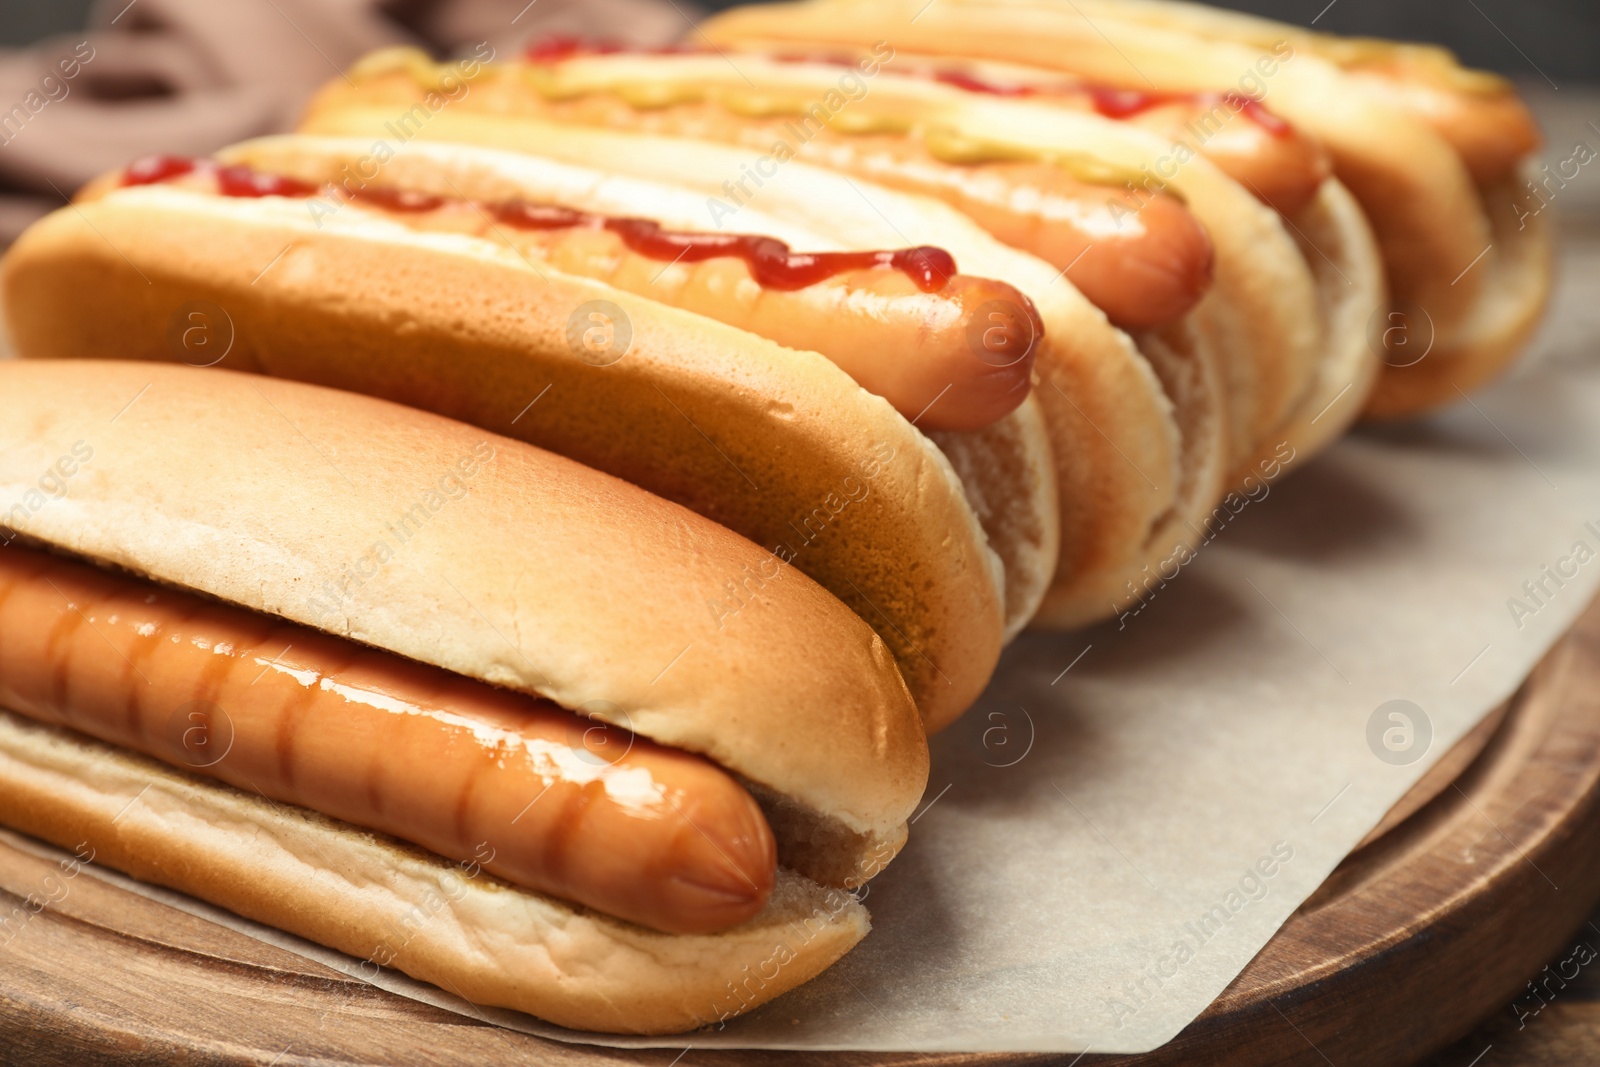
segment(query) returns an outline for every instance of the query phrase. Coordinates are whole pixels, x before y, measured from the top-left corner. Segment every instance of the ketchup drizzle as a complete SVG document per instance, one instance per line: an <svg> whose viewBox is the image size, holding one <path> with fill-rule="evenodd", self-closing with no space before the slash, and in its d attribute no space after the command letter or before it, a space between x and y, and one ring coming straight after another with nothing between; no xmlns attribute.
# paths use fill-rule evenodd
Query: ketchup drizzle
<svg viewBox="0 0 1600 1067"><path fill-rule="evenodd" d="M310 197L319 190L317 185L289 177L264 173L242 166L220 166L215 169L219 190L224 196L239 198L284 197Z"/></svg>
<svg viewBox="0 0 1600 1067"><path fill-rule="evenodd" d="M1075 92L1083 93L1100 116L1124 121L1148 110L1173 103L1222 104L1246 116L1274 136L1283 137L1294 132L1290 124L1266 108L1262 101L1237 92L1166 92L1123 89L1109 86L1067 82L1048 87L1019 83L1000 83L954 68L913 67L896 70L898 74L929 79L967 92L1007 98L1031 98ZM676 45L650 49L631 48L612 41L589 41L573 36L553 36L531 45L524 56L530 62L553 63L588 55L674 55L707 54L710 50L690 45ZM843 56L779 51L765 57L777 63L816 64L855 68L855 61Z"/></svg>
<svg viewBox="0 0 1600 1067"><path fill-rule="evenodd" d="M1017 98L1037 96L1041 92L1037 86L1022 84L1014 84L1002 85L959 70L949 69L939 69L925 75L940 83L970 92L996 96Z"/></svg>
<svg viewBox="0 0 1600 1067"><path fill-rule="evenodd" d="M532 42L524 52L524 59L535 62L556 62L585 55L609 55L624 54L647 55L688 55L705 53L710 50L687 44L673 44L648 48L633 46L610 39L587 39L573 35L553 34Z"/></svg>
<svg viewBox="0 0 1600 1067"><path fill-rule="evenodd" d="M135 186L161 183L190 174L200 168L200 161L184 157L156 155L138 159L125 170L121 182L122 186Z"/></svg>
<svg viewBox="0 0 1600 1067"><path fill-rule="evenodd" d="M924 246L888 251L797 253L779 239L756 235L687 233L667 230L648 219L599 215L554 205L511 200L477 205L498 222L517 229L535 231L592 228L615 233L631 251L656 261L699 262L722 257L738 257L746 263L754 280L766 289L795 290L807 288L848 271L884 267L904 273L922 292L941 292L959 271L952 255L939 247ZM311 197L325 187L243 166L226 166L210 161L153 155L128 166L120 184L130 186L157 184L194 174L214 176L220 196L254 198L266 196ZM419 214L436 210L451 202L451 198L407 190L372 188L348 192L350 198L396 214Z"/></svg>
<svg viewBox="0 0 1600 1067"><path fill-rule="evenodd" d="M1161 92L1094 86L1080 89L1090 97L1097 112L1103 116L1119 120L1129 118L1151 109L1173 103L1224 104L1234 111L1242 113L1276 136L1285 136L1293 132L1290 124L1267 109L1259 100L1236 92L1215 93Z"/></svg>
<svg viewBox="0 0 1600 1067"><path fill-rule="evenodd" d="M259 198L268 196L307 197L315 194L319 187L290 177L268 174L243 166L221 165L214 161L172 156L157 155L143 158L130 165L124 172L121 182L122 186L136 186L162 183L193 174L201 174L213 177L222 195L235 198Z"/></svg>

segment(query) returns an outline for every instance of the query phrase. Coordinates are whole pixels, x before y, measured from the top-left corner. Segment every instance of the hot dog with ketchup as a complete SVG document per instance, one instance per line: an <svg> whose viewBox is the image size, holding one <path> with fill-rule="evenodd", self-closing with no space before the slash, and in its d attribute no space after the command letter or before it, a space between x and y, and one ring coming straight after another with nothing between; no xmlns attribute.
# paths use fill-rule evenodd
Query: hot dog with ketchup
<svg viewBox="0 0 1600 1067"><path fill-rule="evenodd" d="M1249 91L1326 147L1336 175L1355 197L1378 239L1393 300L1368 309L1379 318L1373 346L1388 359L1368 409L1376 416L1402 416L1457 400L1508 367L1537 326L1553 285L1548 216L1528 210L1528 174L1541 138L1531 115L1505 79L1465 69L1443 48L1327 36L1284 24L1172 0L1042 1L956 0L923 14L915 0L878 0L845 6L832 0L746 7L712 19L702 31L716 47L869 46L886 35L905 51L923 56L1020 64L1140 93ZM1380 334L1406 337L1405 348L1387 352Z"/></svg>
<svg viewBox="0 0 1600 1067"><path fill-rule="evenodd" d="M650 219L610 217L553 204L514 199L490 203L401 188L344 188L333 158L290 175L203 159L157 156L135 162L109 183L126 187L163 183L230 198L328 198L321 206L330 211L347 204L421 232L461 233L505 244L525 258L723 321L790 347L815 349L906 416L933 430L979 430L994 424L1019 407L1029 392L1033 358L1044 329L1029 299L1006 283L962 275L947 251L932 247L846 252L796 253L781 241L765 236L668 230ZM972 335L983 338L982 358L974 358ZM815 329L819 319L831 323L826 333ZM977 318L986 306L996 318Z"/></svg>
<svg viewBox="0 0 1600 1067"><path fill-rule="evenodd" d="M1451 52L1438 46L1361 38L1341 38L1281 22L1179 0L1119 0L1115 3L1092 2L1079 7L1091 16L1106 14L1152 27L1177 28L1206 40L1243 42L1267 50L1287 45L1335 65L1362 81L1370 82L1392 102L1445 138L1458 152L1479 186L1491 186L1511 177L1544 140L1536 120L1509 80L1487 72L1464 68Z"/></svg>
<svg viewBox="0 0 1600 1067"><path fill-rule="evenodd" d="M348 394L222 372L120 363L0 364L0 499L12 500L0 538L0 807L5 823L71 847L87 840L100 860L365 958L373 954L415 976L573 1027L659 1033L717 1020L722 987L840 886L863 883L894 856L926 776L926 750L916 712L885 647L858 618L800 574L769 584L744 618L719 630L697 595L765 553L695 514L577 464L448 420ZM817 914L825 936L800 946L790 987L826 966L865 932L859 905L845 899ZM437 921L399 926L425 884L467 870ZM64 454L78 456L57 497L40 497L38 469L57 470Z"/></svg>
<svg viewBox="0 0 1600 1067"><path fill-rule="evenodd" d="M984 688L1006 637L1024 626L1049 588L1059 552L1059 518L1051 446L1028 376L1050 333L1032 296L992 278L969 244L903 236L883 224L840 234L750 211L722 233L704 223L705 197L690 190L546 161L418 143L371 174L371 143L283 137L237 147L212 160L151 159L108 176L10 251L3 276L13 335L22 356L94 358L112 346L122 357L213 365L365 392L447 415L571 456L697 510L765 546L773 555L764 575L730 574L706 599L713 617L730 621L746 611L753 587L792 566L824 584L885 636L931 726L951 722Z"/></svg>

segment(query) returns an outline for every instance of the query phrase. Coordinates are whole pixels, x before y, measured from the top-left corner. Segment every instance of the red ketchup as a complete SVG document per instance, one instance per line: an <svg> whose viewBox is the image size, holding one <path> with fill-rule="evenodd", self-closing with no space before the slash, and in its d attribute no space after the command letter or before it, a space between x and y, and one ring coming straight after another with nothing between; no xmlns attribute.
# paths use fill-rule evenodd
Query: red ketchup
<svg viewBox="0 0 1600 1067"><path fill-rule="evenodd" d="M220 165L214 161L170 156L150 156L136 161L125 170L121 182L122 186L136 186L162 183L193 174L213 176L221 195L237 198L286 197L306 197L314 194L320 189L317 185L289 177L263 173L244 166Z"/></svg>
<svg viewBox="0 0 1600 1067"><path fill-rule="evenodd" d="M121 183L124 187L162 183L194 172L202 166L201 161L183 157L157 155L142 158L130 165L124 172Z"/></svg>
<svg viewBox="0 0 1600 1067"><path fill-rule="evenodd" d="M947 251L930 245L891 251L796 253L782 240L756 235L686 233L664 230L658 223L644 219L597 215L558 206L515 200L478 206L502 224L523 230L602 229L617 234L629 249L645 257L664 262L697 262L724 257L738 257L746 263L754 280L765 289L801 290L848 271L885 267L903 272L922 292L940 292L958 272L955 260ZM244 167L218 165L215 161L159 156L139 160L124 171L123 186L156 184L196 173L214 175L220 196L251 198L269 196L310 197L325 187ZM374 188L350 192L351 199L394 213L417 214L434 211L451 202L449 198L414 191Z"/></svg>
<svg viewBox="0 0 1600 1067"><path fill-rule="evenodd" d="M940 69L924 76L930 76L937 82L970 92L1005 97L1029 97L1038 95L1039 91L1038 87L1021 84L1001 85L964 72L951 69Z"/></svg>
<svg viewBox="0 0 1600 1067"><path fill-rule="evenodd" d="M605 39L587 39L575 36L555 34L536 40L525 49L523 59L532 62L552 63L582 56L627 54L642 55L688 55L706 53L710 50L687 44L677 44L647 48L631 46L617 41Z"/></svg>
<svg viewBox="0 0 1600 1067"><path fill-rule="evenodd" d="M318 192L320 186L293 178L260 172L244 166L220 166L215 171L219 190L223 195L236 198L287 197L309 197Z"/></svg>
<svg viewBox="0 0 1600 1067"><path fill-rule="evenodd" d="M1267 109L1261 101L1239 93L1155 92L1073 83L1045 86L1016 83L1001 83L953 68L909 67L896 73L931 80L968 92L1008 98L1029 98L1078 91L1087 96L1097 114L1116 120L1125 120L1156 107L1179 102L1210 106L1221 103L1244 115L1275 136L1286 137L1293 133L1291 125ZM589 41L573 36L551 36L535 43L524 53L527 61L552 63L587 55L683 55L704 53L709 50L686 44L649 49L635 48L612 41ZM772 62L795 64L817 64L854 68L857 62L845 55L780 52L767 55Z"/></svg>
<svg viewBox="0 0 1600 1067"><path fill-rule="evenodd" d="M923 292L940 292L958 272L953 257L941 248L921 247L894 251L794 253L786 243L766 236L680 233L665 230L657 223L646 219L598 216L562 207L510 201L489 208L497 220L512 227L531 230L553 230L586 227L600 228L618 235L629 249L645 257L666 262L697 262L724 257L739 257L747 264L754 280L764 288L797 291L851 270L887 267L904 272Z"/></svg>
<svg viewBox="0 0 1600 1067"><path fill-rule="evenodd" d="M1202 106L1222 103L1235 112L1242 113L1276 136L1288 136L1292 131L1291 126L1266 108L1259 100L1234 92L1220 93L1155 92L1086 85L1080 90L1090 97L1097 112L1106 117L1120 120L1130 118L1151 109L1173 103L1194 103Z"/></svg>

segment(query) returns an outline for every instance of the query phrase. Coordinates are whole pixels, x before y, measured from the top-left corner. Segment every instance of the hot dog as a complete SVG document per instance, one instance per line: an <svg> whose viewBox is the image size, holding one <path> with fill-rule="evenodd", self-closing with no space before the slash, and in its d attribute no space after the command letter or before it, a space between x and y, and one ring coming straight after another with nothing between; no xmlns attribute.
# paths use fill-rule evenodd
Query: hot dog
<svg viewBox="0 0 1600 1067"><path fill-rule="evenodd" d="M0 500L13 501L0 521L0 822L69 846L86 843L102 861L492 1004L528 1010L567 1026L653 1033L693 1027L748 1006L722 1003L727 980L786 940L794 943L794 972L763 986L761 1000L817 973L866 932L858 903L828 901L826 885L860 884L893 858L927 774L919 717L885 647L857 617L798 573L768 585L746 615L720 630L696 595L765 553L695 514L550 453L421 412L331 390L228 373L121 363L0 364ZM450 910L418 911L423 886L447 888ZM784 935L805 920L822 938ZM44 495L40 468L62 489Z"/></svg>
<svg viewBox="0 0 1600 1067"><path fill-rule="evenodd" d="M752 574L731 574L703 599L712 618L734 620L761 586L793 567L819 580L884 635L932 728L952 722L983 690L1005 639L1028 622L1052 581L1060 530L1050 443L1035 400L997 394L1012 412L978 431L922 430L923 420L955 400L952 374L926 397L909 392L956 360L979 401L987 381L1014 382L1012 345L1049 344L1032 326L1029 293L975 281L991 275L966 245L901 237L884 224L838 233L747 211L739 230L799 248L851 253L929 246L947 250L960 270L942 293L923 293L914 283L939 254L906 255L904 267L867 267L873 281L808 324L794 307L828 308L827 300L767 285L774 313L746 311L743 295L674 288L671 272L758 284L742 256L721 256L731 273L697 274L665 249L647 248L661 284L634 277L640 292L564 269L569 264L622 282L627 272L563 239L625 237L604 227L609 220L646 220L626 227L645 244L705 233L705 196L681 188L501 154L416 144L381 168L381 180L324 185L368 156L373 142L282 138L239 147L197 172L130 186L119 171L12 249L3 268L10 327L22 356L94 358L110 348L130 358L212 364L379 395L519 437L629 480L714 518L768 548L773 558ZM816 349L851 358L924 411L904 414L854 381ZM556 208L557 221L584 224L547 231L482 220L496 206L504 214ZM266 195L216 195L223 180ZM777 269L805 273L804 257L784 255ZM872 337L896 337L891 351L870 352ZM1003 297L969 309L963 302L985 291ZM873 323L870 315L898 306L892 321ZM217 345L187 348L196 333ZM771 330L764 338L728 322Z"/></svg>
<svg viewBox="0 0 1600 1067"><path fill-rule="evenodd" d="M1448 141L1458 152L1478 188L1487 188L1516 178L1521 167L1542 148L1543 136L1534 117L1508 81L1478 72L1465 71L1436 49L1395 49L1346 66L1355 80L1370 83L1375 91L1406 110Z"/></svg>
<svg viewBox="0 0 1600 1067"><path fill-rule="evenodd" d="M754 235L670 232L651 220L605 217L556 205L514 200L491 203L385 187L361 189L340 187L330 158L287 175L182 158L152 157L133 164L110 184L133 186L166 182L227 197L329 197L420 231L465 233L508 245L530 262L536 261L734 325L792 348L814 348L909 418L931 430L979 430L1013 412L1028 395L1033 357L1044 329L1030 300L1005 283L962 275L948 252L935 248L853 252L795 253L781 241ZM818 320L831 323L826 333L816 330Z"/></svg>
<svg viewBox="0 0 1600 1067"><path fill-rule="evenodd" d="M451 860L472 861L479 842L493 842L493 856L482 867L511 882L669 933L711 933L747 921L763 908L772 891L777 857L770 829L750 793L712 763L590 722L557 707L316 633L24 548L0 553L0 705L254 792L415 842Z"/></svg>
<svg viewBox="0 0 1600 1067"><path fill-rule="evenodd" d="M1530 115L1504 80L1463 69L1442 49L1326 37L1286 25L1170 0L1093 0L1087 3L1013 3L1006 0L956 0L921 15L915 3L887 0L853 5L847 18L832 0L744 8L712 19L702 32L719 49L741 41L744 47L845 46L864 49L887 36L899 48L930 56L1011 63L1140 92L1249 91L1326 147L1336 175L1357 199L1379 242L1392 299L1368 309L1382 321L1399 320L1429 354L1421 360L1393 352L1367 405L1374 417L1402 416L1454 401L1507 368L1532 334L1550 297L1552 278L1548 219L1523 219L1521 178L1540 139Z"/></svg>
<svg viewBox="0 0 1600 1067"><path fill-rule="evenodd" d="M570 117L588 107L591 121L622 127L660 123L659 115L693 107L761 118L768 110L795 111L795 100L815 100L801 129L767 123L746 144L805 141L821 106L848 145L903 181L928 181L927 163L866 150L880 128L917 131L941 164L949 200L1003 241L1073 266L1103 255L1083 282L1091 299L1117 316L1110 301L1160 291L1141 280L1152 267L1133 244L1047 246L1050 230L966 192L1002 190L1004 174L1058 171L1046 188L1064 189L1063 171L1122 172L1131 201L1107 198L1105 185L1077 200L1052 201L1062 212L1119 231L1162 212L1178 196L1213 237L1215 285L1193 316L1203 340L1228 356L1234 478L1252 478L1262 459L1288 447L1304 458L1324 449L1354 421L1373 388L1378 362L1365 323L1385 297L1372 234L1338 182L1328 180L1331 163L1322 147L1245 91L1209 92L1112 88L1025 67L901 54L882 42L856 56L809 47L774 49L735 38L737 81L729 72L729 59L692 46L642 53L569 41L534 49L529 76L506 87L491 69L473 83L474 98L496 113L516 115L533 84L548 110ZM377 84L330 88L306 121L340 130L340 102L387 95L385 76L428 85L433 76L414 54L375 55L355 73ZM1056 121L1062 111L1106 119L1155 138L1108 136L1103 123ZM699 137L728 125L726 116L682 125L678 132ZM1240 203L1245 195L1279 215L1279 222ZM447 114L431 129L448 138L457 121ZM1153 359L1158 341L1142 340Z"/></svg>

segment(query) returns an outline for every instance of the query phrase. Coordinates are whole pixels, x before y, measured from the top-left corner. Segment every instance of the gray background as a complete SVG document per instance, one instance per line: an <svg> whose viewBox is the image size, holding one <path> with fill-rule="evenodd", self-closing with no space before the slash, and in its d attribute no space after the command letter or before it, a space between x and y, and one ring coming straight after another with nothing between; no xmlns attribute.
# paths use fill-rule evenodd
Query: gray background
<svg viewBox="0 0 1600 1067"><path fill-rule="evenodd" d="M1498 70L1517 78L1561 84L1566 81L1600 82L1600 0L1335 0L1330 8L1327 0L1228 0L1220 4L1308 26L1315 19L1318 28L1345 34L1363 34L1442 42L1459 52L1472 65ZM84 25L92 0L0 0L0 45L18 45ZM699 0L701 6L715 8L733 6L729 1Z"/></svg>

